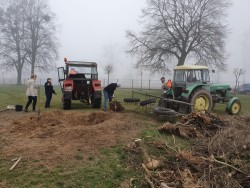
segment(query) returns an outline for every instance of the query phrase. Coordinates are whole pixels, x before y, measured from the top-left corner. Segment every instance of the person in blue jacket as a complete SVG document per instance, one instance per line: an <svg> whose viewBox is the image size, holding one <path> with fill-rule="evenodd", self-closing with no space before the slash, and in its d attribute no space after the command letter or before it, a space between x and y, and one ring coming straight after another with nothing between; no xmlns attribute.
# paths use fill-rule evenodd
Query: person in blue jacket
<svg viewBox="0 0 250 188"><path fill-rule="evenodd" d="M56 96L56 93L53 88L52 81L52 79L50 78L48 78L47 81L44 86L45 88L45 93L46 97L45 108L50 108L50 103L52 98L52 94L55 94Z"/></svg>
<svg viewBox="0 0 250 188"><path fill-rule="evenodd" d="M118 88L122 85L119 83L112 83L108 85L104 88L103 92L104 94L104 111L107 111L107 104L108 100L110 102L112 102L112 97L114 94L114 92L118 86Z"/></svg>

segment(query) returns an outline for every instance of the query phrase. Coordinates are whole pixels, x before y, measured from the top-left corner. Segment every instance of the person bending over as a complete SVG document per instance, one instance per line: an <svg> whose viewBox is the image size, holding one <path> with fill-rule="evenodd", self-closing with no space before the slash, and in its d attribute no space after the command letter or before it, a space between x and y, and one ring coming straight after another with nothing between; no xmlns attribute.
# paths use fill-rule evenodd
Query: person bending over
<svg viewBox="0 0 250 188"><path fill-rule="evenodd" d="M116 88L118 88L122 85L119 83L112 83L108 85L104 88L103 92L104 94L104 111L107 111L107 104L108 100L110 102L112 102L112 97L114 94L114 90L115 92Z"/></svg>

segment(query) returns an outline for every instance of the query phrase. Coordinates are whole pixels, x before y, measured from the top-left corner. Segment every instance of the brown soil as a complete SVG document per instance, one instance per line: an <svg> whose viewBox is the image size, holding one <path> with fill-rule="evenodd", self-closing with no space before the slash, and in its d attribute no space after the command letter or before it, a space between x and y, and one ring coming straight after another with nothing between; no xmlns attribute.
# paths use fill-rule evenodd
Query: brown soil
<svg viewBox="0 0 250 188"><path fill-rule="evenodd" d="M11 159L21 155L27 159L43 161L43 164L48 167L56 165L61 161L65 161L72 160L79 152L83 155L85 159L98 153L101 148L115 147L121 143L125 143L130 141L137 136L136 135L141 128L146 126L144 124L140 124L138 118L134 118L134 115L127 113L103 112L90 112L62 111L58 110L58 111L43 112L39 118L36 113L29 113L9 111L1 112L0 115L1 120L0 125L0 151L4 158Z"/></svg>

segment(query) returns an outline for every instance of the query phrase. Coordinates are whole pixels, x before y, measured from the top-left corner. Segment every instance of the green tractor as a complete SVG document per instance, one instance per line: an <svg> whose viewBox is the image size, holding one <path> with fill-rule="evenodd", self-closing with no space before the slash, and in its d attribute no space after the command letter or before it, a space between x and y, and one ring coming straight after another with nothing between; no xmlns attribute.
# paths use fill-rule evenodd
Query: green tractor
<svg viewBox="0 0 250 188"><path fill-rule="evenodd" d="M234 115L239 114L241 108L241 104L238 98L231 95L231 87L227 84L216 84L210 83L209 69L205 66L193 65L188 66L177 66L174 70L174 76L173 81L169 80L172 84L172 85L163 96L159 102L160 106L166 108L174 110L181 113L188 113L198 111L206 111L210 112L214 107L218 103L226 103L226 110L229 114Z"/></svg>

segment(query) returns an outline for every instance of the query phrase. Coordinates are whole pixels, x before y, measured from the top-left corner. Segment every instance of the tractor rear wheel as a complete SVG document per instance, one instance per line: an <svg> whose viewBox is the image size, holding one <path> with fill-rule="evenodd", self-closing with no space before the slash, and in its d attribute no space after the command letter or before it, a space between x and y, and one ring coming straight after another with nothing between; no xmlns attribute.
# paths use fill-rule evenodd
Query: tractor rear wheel
<svg viewBox="0 0 250 188"><path fill-rule="evenodd" d="M101 98L92 98L92 99L91 103L93 108L100 108L101 106Z"/></svg>
<svg viewBox="0 0 250 188"><path fill-rule="evenodd" d="M195 91L191 98L191 104L192 102L193 106L191 106L191 112L201 111L205 111L210 112L212 108L213 104L212 98L211 94L206 90L204 89L200 89L196 91Z"/></svg>
<svg viewBox="0 0 250 188"><path fill-rule="evenodd" d="M63 102L63 109L67 110L71 109L71 99L64 99Z"/></svg>
<svg viewBox="0 0 250 188"><path fill-rule="evenodd" d="M227 111L230 115L235 115L239 114L239 113L241 109L241 104L239 100L237 99L233 101L230 107Z"/></svg>

